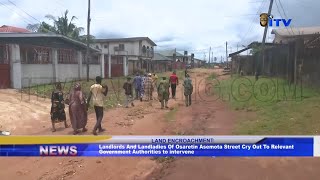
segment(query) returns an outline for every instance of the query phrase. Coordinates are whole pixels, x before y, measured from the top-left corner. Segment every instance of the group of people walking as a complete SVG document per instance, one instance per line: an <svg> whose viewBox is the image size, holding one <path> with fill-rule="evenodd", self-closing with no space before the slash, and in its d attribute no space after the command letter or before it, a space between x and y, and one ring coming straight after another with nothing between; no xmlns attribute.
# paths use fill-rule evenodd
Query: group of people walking
<svg viewBox="0 0 320 180"><path fill-rule="evenodd" d="M80 131L85 132L87 131L86 124L87 126L88 113L87 113L90 101L92 99L97 121L92 132L95 135L97 135L97 131L102 132L106 130L102 128L101 123L102 122L104 109L103 108L103 97L107 95L108 91L108 87L101 85L102 78L98 75L96 78L96 83L90 87L90 93L87 99L86 99L82 90L80 83L76 83L70 93L68 97L64 101L64 95L62 90L61 83L56 83L56 89L52 93L51 100L52 104L50 113L51 117L52 127L52 131L55 132L56 131L55 124L60 122L64 122L65 129L69 127L66 120L65 104L69 104L69 114L71 123L73 130L74 135L78 134Z"/></svg>
<svg viewBox="0 0 320 180"><path fill-rule="evenodd" d="M133 86L135 89L135 99L141 101L145 100L146 101L153 100L153 93L156 89L158 95L158 99L161 103L161 109L168 108L168 102L170 94L169 90L171 86L171 95L173 99L176 99L176 89L179 84L179 79L175 71L171 74L168 81L166 77L162 77L162 78L158 83L158 76L155 74L152 75L151 73L147 74L136 74L135 78L133 80ZM185 99L186 99L186 106L190 106L191 104L191 95L193 92L193 87L192 82L188 73L186 71L185 75L185 79L183 83ZM131 82L129 78L127 83Z"/></svg>
<svg viewBox="0 0 320 180"><path fill-rule="evenodd" d="M101 84L102 80L101 76L96 76L96 83L91 86L88 98L86 99L82 90L80 83L76 83L73 88L68 97L64 101L64 95L62 90L61 83L57 83L55 89L52 93L51 100L52 104L50 113L52 125L52 131L56 132L55 124L57 123L64 122L65 128L69 128L66 119L65 104L69 104L69 114L74 136L80 132L87 132L86 124L87 126L88 113L87 113L90 101L92 100L96 116L96 123L91 134L97 135L97 131L100 133L106 130L101 127L104 114L104 110L103 106L104 102L104 97L107 96L108 90L108 86ZM124 92L126 97L125 102L125 107L128 108L130 103L134 107L134 100L147 101L153 100L153 92L157 90L158 99L161 104L161 109L168 108L168 103L170 94L169 90L171 86L171 95L174 100L176 97L176 89L179 84L179 79L175 71L170 75L169 80L164 76L159 82L157 74L136 74L132 82L131 77L127 77L127 81L123 85ZM183 83L185 100L185 104L187 107L191 105L191 96L193 92L192 80L187 72ZM134 89L135 91L135 97L134 94Z"/></svg>

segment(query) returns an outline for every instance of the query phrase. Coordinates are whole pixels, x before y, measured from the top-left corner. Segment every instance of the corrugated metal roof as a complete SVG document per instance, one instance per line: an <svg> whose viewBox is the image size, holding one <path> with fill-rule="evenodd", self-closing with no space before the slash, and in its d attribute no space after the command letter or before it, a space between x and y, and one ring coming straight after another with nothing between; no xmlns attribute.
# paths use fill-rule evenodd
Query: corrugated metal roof
<svg viewBox="0 0 320 180"><path fill-rule="evenodd" d="M0 27L0 32L4 32L19 33L29 33L31 32L27 30L27 29L10 26L4 25Z"/></svg>
<svg viewBox="0 0 320 180"><path fill-rule="evenodd" d="M86 48L87 46L87 45L79 41L74 40L68 37L62 35L51 33L11 33L1 32L0 35L0 41L1 39L12 38L57 38L68 42L79 47ZM97 52L100 52L100 50L94 48L90 48L93 50Z"/></svg>
<svg viewBox="0 0 320 180"><path fill-rule="evenodd" d="M153 56L152 60L157 61L171 61L173 60L159 53L154 53L154 58Z"/></svg>
<svg viewBox="0 0 320 180"><path fill-rule="evenodd" d="M99 43L110 42L126 42L135 41L146 40L152 44L153 46L157 46L150 38L146 37L130 37L128 38L118 38L102 39L95 39L95 42Z"/></svg>
<svg viewBox="0 0 320 180"><path fill-rule="evenodd" d="M281 36L289 36L306 35L310 35L320 33L320 26L316 26L312 27L297 27L293 28L293 27L274 29L272 30L271 34L275 34Z"/></svg>
<svg viewBox="0 0 320 180"><path fill-rule="evenodd" d="M176 56L184 56L184 55L178 52L177 53L174 49L172 50L158 51L156 52L164 56L168 57L172 57L175 52L176 54Z"/></svg>

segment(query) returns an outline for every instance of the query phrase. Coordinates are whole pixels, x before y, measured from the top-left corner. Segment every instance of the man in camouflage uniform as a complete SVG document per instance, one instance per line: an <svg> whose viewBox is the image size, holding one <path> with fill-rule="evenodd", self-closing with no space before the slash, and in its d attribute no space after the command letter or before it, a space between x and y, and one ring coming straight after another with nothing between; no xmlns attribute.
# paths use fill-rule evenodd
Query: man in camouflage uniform
<svg viewBox="0 0 320 180"><path fill-rule="evenodd" d="M158 98L161 103L161 109L166 108L168 108L169 92L169 87L170 87L169 83L166 79L166 77L163 77L161 81L159 83L157 89L158 94Z"/></svg>
<svg viewBox="0 0 320 180"><path fill-rule="evenodd" d="M189 75L190 74L186 74L186 77L183 84L184 88L185 103L187 107L191 105L191 97L193 92L193 88L192 81Z"/></svg>

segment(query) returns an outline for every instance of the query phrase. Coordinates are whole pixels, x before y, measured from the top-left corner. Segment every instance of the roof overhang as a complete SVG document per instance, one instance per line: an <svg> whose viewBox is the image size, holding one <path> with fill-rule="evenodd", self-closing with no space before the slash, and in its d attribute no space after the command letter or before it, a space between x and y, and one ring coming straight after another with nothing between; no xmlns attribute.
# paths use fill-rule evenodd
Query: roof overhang
<svg viewBox="0 0 320 180"><path fill-rule="evenodd" d="M149 42L152 46L157 46L155 42L153 42L150 38L146 37L132 37L128 38L119 38L103 39L95 39L94 42L97 43L101 43L116 42L129 42L136 41L145 40Z"/></svg>
<svg viewBox="0 0 320 180"><path fill-rule="evenodd" d="M65 36L56 34L34 33L0 33L0 43L8 43L27 44L32 45L49 47L58 48L75 48L81 50L85 50L87 47L87 45L79 41L74 40ZM99 53L102 51L91 47L89 47L91 52Z"/></svg>
<svg viewBox="0 0 320 180"><path fill-rule="evenodd" d="M251 49L256 46L262 46L262 43L260 42L253 42L246 47L245 48L233 53L229 54L228 58L229 57L231 57L241 53L247 50ZM266 48L267 47L281 46L288 45L286 44L269 43L265 43Z"/></svg>

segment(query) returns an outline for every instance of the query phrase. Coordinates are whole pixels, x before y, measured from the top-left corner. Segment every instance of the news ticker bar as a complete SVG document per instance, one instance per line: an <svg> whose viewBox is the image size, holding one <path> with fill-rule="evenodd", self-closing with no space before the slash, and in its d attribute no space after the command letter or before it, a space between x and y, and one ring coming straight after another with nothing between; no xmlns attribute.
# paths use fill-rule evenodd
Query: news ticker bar
<svg viewBox="0 0 320 180"><path fill-rule="evenodd" d="M299 157L304 156L320 156L320 136L2 136L0 139L0 156L87 156L91 157L110 156L210 156L219 157L236 156L240 157L277 156L281 157L286 156L291 157L295 156Z"/></svg>

